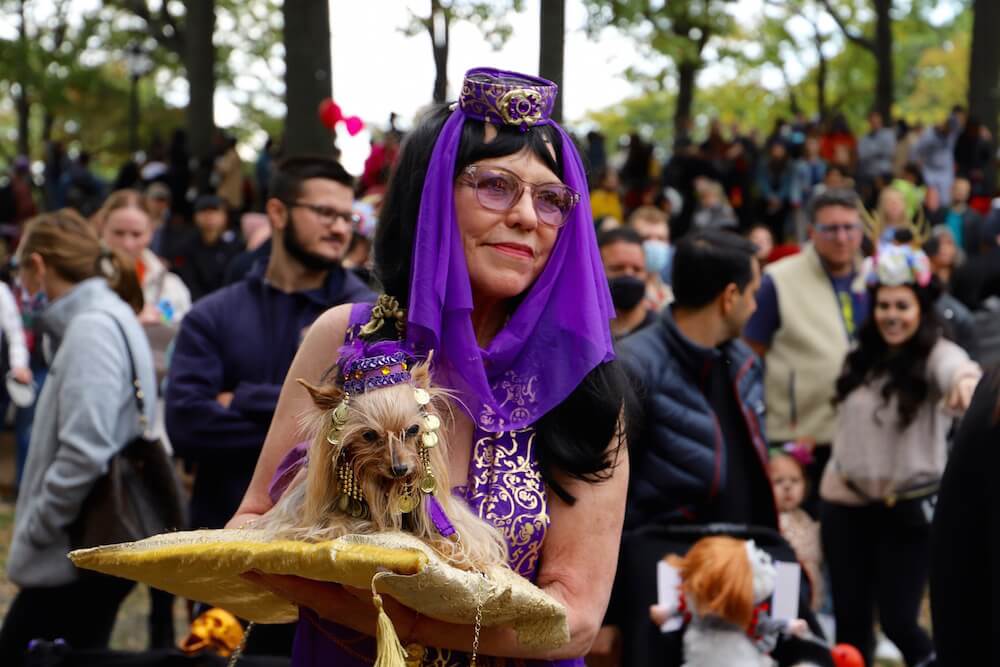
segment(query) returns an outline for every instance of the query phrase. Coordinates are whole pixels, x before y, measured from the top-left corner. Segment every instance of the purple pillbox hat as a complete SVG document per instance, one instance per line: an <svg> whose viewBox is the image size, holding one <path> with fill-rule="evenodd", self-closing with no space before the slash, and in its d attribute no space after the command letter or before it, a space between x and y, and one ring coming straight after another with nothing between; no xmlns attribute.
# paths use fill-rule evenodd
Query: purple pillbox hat
<svg viewBox="0 0 1000 667"><path fill-rule="evenodd" d="M413 250L406 341L417 352L435 351L435 381L457 392L457 396L480 429L497 432L528 427L567 398L596 366L614 358L609 322L614 313L592 222L585 170L571 138L547 117L557 88L551 82L515 73L485 69L470 70L463 85L463 99L445 123L436 141L423 187ZM535 125L548 124L561 136L564 183L582 195L560 232L544 269L520 301L507 323L484 350L478 344L471 321L473 302L469 276L456 217L454 193L456 159L466 117L519 127L528 132ZM538 110L520 103L537 99L525 90L538 90ZM507 104L506 117L498 105Z"/></svg>
<svg viewBox="0 0 1000 667"><path fill-rule="evenodd" d="M458 105L466 116L494 124L519 126L523 129L535 125L549 123L558 88L554 83L542 78L487 68L475 68L466 73Z"/></svg>

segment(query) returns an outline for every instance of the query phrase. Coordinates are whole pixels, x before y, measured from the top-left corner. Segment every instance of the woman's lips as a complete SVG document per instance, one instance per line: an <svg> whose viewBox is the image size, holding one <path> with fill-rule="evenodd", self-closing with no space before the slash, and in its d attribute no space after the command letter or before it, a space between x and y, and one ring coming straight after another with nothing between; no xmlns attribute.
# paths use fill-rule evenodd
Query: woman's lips
<svg viewBox="0 0 1000 667"><path fill-rule="evenodd" d="M520 244L506 243L490 244L490 246L499 252L509 256L521 259L534 259L534 251L528 246Z"/></svg>

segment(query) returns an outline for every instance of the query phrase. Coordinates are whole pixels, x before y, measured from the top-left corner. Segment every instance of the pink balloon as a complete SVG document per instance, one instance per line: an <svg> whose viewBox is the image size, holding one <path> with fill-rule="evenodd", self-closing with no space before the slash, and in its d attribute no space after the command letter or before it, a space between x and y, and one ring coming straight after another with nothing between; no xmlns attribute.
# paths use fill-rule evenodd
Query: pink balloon
<svg viewBox="0 0 1000 667"><path fill-rule="evenodd" d="M357 116L353 116L343 119L348 133L352 136L356 136L364 127L363 121Z"/></svg>

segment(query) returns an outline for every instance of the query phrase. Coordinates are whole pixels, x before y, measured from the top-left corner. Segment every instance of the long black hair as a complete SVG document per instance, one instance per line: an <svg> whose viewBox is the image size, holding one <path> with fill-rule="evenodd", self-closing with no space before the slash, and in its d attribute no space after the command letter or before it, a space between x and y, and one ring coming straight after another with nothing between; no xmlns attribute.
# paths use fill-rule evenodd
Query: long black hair
<svg viewBox="0 0 1000 667"><path fill-rule="evenodd" d="M551 489L565 501L571 503L575 500L558 481L559 474L595 483L609 477L627 435L618 426L624 413L624 424L638 424L633 414L638 403L619 363L609 362L595 367L567 399L536 422L538 460L543 477ZM412 254L422 191L435 142L450 114L448 107L442 105L431 109L403 143L398 162L390 179L374 241L375 274L384 292L397 298L402 308L408 308ZM454 178L468 165L480 160L515 154L527 149L558 176L563 177L561 134L549 125L542 125L525 130L497 125L497 136L486 142L484 122L467 119L464 124L455 165ZM608 442L617 442L609 451Z"/></svg>
<svg viewBox="0 0 1000 667"><path fill-rule="evenodd" d="M835 403L841 403L855 389L861 385L884 376L886 381L881 391L884 407L894 394L897 398L899 430L903 430L911 424L922 403L927 400L931 388L927 376L927 361L934 346L942 335L942 327L933 308L941 289L933 280L926 288L915 284L905 285L916 294L920 309L920 321L915 334L898 349L891 350L879 331L874 316L879 285L869 289L870 313L859 332L857 347L848 354L841 376L837 379Z"/></svg>

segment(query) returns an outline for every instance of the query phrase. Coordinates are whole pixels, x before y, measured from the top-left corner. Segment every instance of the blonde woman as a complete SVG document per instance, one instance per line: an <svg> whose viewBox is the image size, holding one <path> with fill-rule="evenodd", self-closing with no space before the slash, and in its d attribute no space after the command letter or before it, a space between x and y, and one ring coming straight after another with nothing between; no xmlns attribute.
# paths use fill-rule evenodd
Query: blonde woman
<svg viewBox="0 0 1000 667"><path fill-rule="evenodd" d="M149 248L154 229L152 217L144 194L133 190L118 190L110 195L97 214L98 229L102 239L108 246L125 254L135 262L136 272L141 285L145 304L140 314L140 321L144 324L160 323L177 325L191 307L190 292L178 276L170 272L160 259Z"/></svg>
<svg viewBox="0 0 1000 667"><path fill-rule="evenodd" d="M18 252L21 284L30 295L47 294L48 304L39 316L45 333L50 372L38 399L28 456L16 506L14 532L7 563L8 578L20 588L0 627L0 665L21 665L29 640L62 638L75 649L99 649L107 646L119 605L133 586L131 582L77 570L65 556L71 547L70 529L95 483L107 469L111 457L143 433L133 382L133 373L146 397L155 398L156 388L151 351L135 315L141 308L142 296L131 259L101 243L90 224L69 208L37 217L27 224ZM155 400L146 400L145 419L152 422Z"/></svg>

